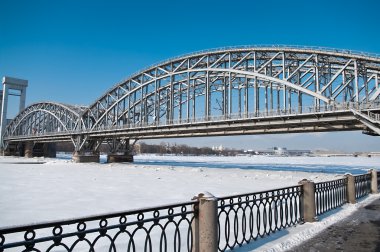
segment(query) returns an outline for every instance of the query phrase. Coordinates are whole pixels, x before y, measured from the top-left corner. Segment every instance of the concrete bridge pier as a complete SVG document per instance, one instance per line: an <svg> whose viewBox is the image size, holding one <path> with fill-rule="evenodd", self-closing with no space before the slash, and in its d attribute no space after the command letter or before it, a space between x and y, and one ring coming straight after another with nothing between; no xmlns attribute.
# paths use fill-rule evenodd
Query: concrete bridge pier
<svg viewBox="0 0 380 252"><path fill-rule="evenodd" d="M100 160L100 157L99 148L103 140L99 139L86 139L86 137L82 135L79 135L72 138L74 144L75 150L72 158L74 162L79 163L97 162L97 164Z"/></svg>
<svg viewBox="0 0 380 252"><path fill-rule="evenodd" d="M134 162L132 150L133 149L129 143L129 139L113 139L108 141L107 142L110 148L110 151L107 156L107 162L109 163L124 162Z"/></svg>
<svg viewBox="0 0 380 252"><path fill-rule="evenodd" d="M24 157L28 158L32 158L33 156L34 143L32 142L25 142L24 144L23 142L24 150Z"/></svg>
<svg viewBox="0 0 380 252"><path fill-rule="evenodd" d="M107 162L109 163L126 162L133 162L134 160L133 155L128 152L124 152L126 153L119 153L113 154L111 153L107 155Z"/></svg>
<svg viewBox="0 0 380 252"><path fill-rule="evenodd" d="M99 163L100 161L100 156L99 152L95 151L74 151L72 160L77 163L83 163L94 162Z"/></svg>

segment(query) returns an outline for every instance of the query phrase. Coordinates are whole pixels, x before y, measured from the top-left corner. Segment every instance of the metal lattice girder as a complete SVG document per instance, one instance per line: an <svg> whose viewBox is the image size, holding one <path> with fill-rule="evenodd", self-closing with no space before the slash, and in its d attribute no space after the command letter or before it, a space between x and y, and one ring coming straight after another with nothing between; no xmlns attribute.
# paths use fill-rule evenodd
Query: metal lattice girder
<svg viewBox="0 0 380 252"><path fill-rule="evenodd" d="M266 111L299 111L306 106L320 106L339 103L358 102L362 103L371 102L379 99L380 89L378 83L380 72L380 58L338 51L330 51L281 47L256 47L251 48L238 48L207 51L173 59L146 69L132 76L105 93L102 97L89 107L83 118L87 128L94 130L112 126L139 125L155 125L170 124L174 121L186 122L201 118L207 119L215 116L236 114L247 115L253 112Z"/></svg>
<svg viewBox="0 0 380 252"><path fill-rule="evenodd" d="M219 49L200 52L183 56L146 68L113 87L90 106L86 108L55 103L39 103L31 105L18 115L10 124L4 137L4 141L17 141L34 140L39 141L70 140L74 143L76 150L81 150L95 141L116 138L138 139L145 138L277 133L349 130L362 130L368 127L355 116L350 109L354 108L364 112L380 114L380 57L361 53L325 49L267 46L265 47L246 47Z"/></svg>
<svg viewBox="0 0 380 252"><path fill-rule="evenodd" d="M17 135L41 135L51 133L57 133L61 132L64 133L83 129L83 123L81 119L81 115L85 108L80 106L74 106L51 102L42 102L40 103L36 103L29 106L17 115L6 128L5 137L9 137Z"/></svg>

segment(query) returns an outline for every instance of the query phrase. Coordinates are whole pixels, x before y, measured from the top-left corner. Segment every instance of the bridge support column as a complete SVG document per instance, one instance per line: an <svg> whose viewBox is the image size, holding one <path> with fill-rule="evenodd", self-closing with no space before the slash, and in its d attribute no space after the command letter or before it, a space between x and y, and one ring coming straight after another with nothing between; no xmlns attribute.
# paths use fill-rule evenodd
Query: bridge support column
<svg viewBox="0 0 380 252"><path fill-rule="evenodd" d="M109 163L126 162L133 162L134 160L133 155L129 153L117 154L111 154L111 153L107 155L107 162Z"/></svg>
<svg viewBox="0 0 380 252"><path fill-rule="evenodd" d="M72 138L75 148L75 150L72 157L73 161L77 163L96 162L98 163L100 160L100 155L98 150L102 142L102 140L94 139L89 139L83 135L79 135Z"/></svg>
<svg viewBox="0 0 380 252"><path fill-rule="evenodd" d="M79 151L75 151L73 154L73 161L77 163L81 163L94 162L99 163L100 159L100 155L99 152L89 152Z"/></svg>
<svg viewBox="0 0 380 252"><path fill-rule="evenodd" d="M110 149L110 153L108 153L107 157L107 161L108 163L121 162L132 162L134 161L132 152L132 148L129 143L129 139L113 139L108 142Z"/></svg>

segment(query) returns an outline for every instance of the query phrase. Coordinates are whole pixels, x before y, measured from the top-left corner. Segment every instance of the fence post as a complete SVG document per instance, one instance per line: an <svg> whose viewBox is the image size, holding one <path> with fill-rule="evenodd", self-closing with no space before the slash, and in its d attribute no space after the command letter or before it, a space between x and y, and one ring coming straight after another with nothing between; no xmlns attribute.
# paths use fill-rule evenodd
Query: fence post
<svg viewBox="0 0 380 252"><path fill-rule="evenodd" d="M371 173L371 193L374 194L378 193L378 187L377 174L377 170L373 169L372 168L369 172Z"/></svg>
<svg viewBox="0 0 380 252"><path fill-rule="evenodd" d="M302 216L304 221L307 222L313 222L317 221L316 213L315 196L315 186L314 182L306 179L299 181L298 185L302 185L303 190L303 194L301 198Z"/></svg>
<svg viewBox="0 0 380 252"><path fill-rule="evenodd" d="M192 226L193 234L193 252L218 252L218 227L217 198L210 193L206 192L202 193L192 199L198 199L199 201L197 212L195 216L194 222Z"/></svg>
<svg viewBox="0 0 380 252"><path fill-rule="evenodd" d="M354 204L356 203L356 196L355 181L355 177L351 174L346 174L347 182L347 199L349 203Z"/></svg>

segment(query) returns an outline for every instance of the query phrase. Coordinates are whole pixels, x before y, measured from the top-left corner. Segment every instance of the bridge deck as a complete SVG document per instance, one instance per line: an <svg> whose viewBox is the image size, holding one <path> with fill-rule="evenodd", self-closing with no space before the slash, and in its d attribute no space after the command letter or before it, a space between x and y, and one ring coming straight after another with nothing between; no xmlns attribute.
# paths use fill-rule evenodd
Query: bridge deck
<svg viewBox="0 0 380 252"><path fill-rule="evenodd" d="M217 136L260 134L294 133L307 132L341 131L364 130L367 128L348 110L299 114L287 114L272 116L265 116L259 117L218 120L187 122L173 122L173 124L154 126L156 125L128 125L124 127L119 127L115 126L91 131L77 131L57 133L51 133L30 135L9 137L5 139L11 142L35 140L36 141L47 142L60 140L61 141L70 141L71 137L77 135L85 135L92 139L105 139L115 137L123 137L137 139L171 138L188 137Z"/></svg>

